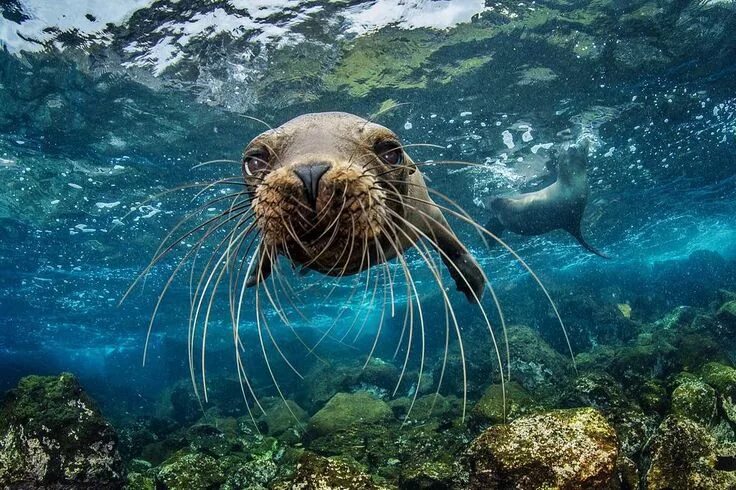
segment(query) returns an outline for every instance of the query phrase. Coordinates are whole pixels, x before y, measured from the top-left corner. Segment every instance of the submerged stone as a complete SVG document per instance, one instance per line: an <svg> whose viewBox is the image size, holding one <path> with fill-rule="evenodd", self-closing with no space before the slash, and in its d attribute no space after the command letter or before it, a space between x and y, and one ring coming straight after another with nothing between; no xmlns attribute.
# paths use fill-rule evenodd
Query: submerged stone
<svg viewBox="0 0 736 490"><path fill-rule="evenodd" d="M328 458L305 452L300 459L294 476L290 481L280 482L271 487L275 490L289 490L293 489L308 490L323 490L332 489L355 490L371 490L383 488L373 482L370 476L355 466L337 458Z"/></svg>
<svg viewBox="0 0 736 490"><path fill-rule="evenodd" d="M701 426L695 422L682 417L670 416L662 422L648 448L651 462L646 478L646 485L649 490L727 489L736 487L736 472L720 471L716 469L717 456L715 439Z"/></svg>
<svg viewBox="0 0 736 490"><path fill-rule="evenodd" d="M0 487L22 487L85 486L97 488L115 488L122 484L122 463L118 451L118 441L115 431L102 416L95 403L84 391L73 375L66 373L57 376L29 376L21 379L17 387L7 394L0 408Z"/></svg>
<svg viewBox="0 0 736 490"><path fill-rule="evenodd" d="M686 417L704 425L710 425L716 416L717 406L717 402L715 390L707 384L699 380L685 381L675 388L672 394L672 413Z"/></svg>
<svg viewBox="0 0 736 490"><path fill-rule="evenodd" d="M559 488L571 489L578 488L594 489L608 487L614 477L618 451L616 433L600 412L591 408L582 408L554 411L520 418L507 425L490 427L475 440L468 451L467 458L470 468L470 488L478 490L497 487L522 489Z"/></svg>
<svg viewBox="0 0 736 490"><path fill-rule="evenodd" d="M727 328L732 331L736 331L736 300L732 300L725 303L720 307L716 315L717 319Z"/></svg>
<svg viewBox="0 0 736 490"><path fill-rule="evenodd" d="M393 419L393 413L387 403L364 392L338 393L328 401L326 405L311 418L308 427L309 433L315 436L326 435L358 425L382 424Z"/></svg>
<svg viewBox="0 0 736 490"><path fill-rule="evenodd" d="M162 464L157 475L157 480L163 484L167 490L187 490L197 488L205 489L215 487L225 482L225 477L216 459L209 455L198 453L182 453L174 456Z"/></svg>
<svg viewBox="0 0 736 490"><path fill-rule="evenodd" d="M505 384L505 391L506 405L504 410L504 393L500 384L494 384L488 387L479 401L476 403L471 412L471 416L474 422L480 424L486 423L493 424L502 423L508 420L512 420L520 416L534 411L537 407L533 399L524 388L515 382L510 382Z"/></svg>

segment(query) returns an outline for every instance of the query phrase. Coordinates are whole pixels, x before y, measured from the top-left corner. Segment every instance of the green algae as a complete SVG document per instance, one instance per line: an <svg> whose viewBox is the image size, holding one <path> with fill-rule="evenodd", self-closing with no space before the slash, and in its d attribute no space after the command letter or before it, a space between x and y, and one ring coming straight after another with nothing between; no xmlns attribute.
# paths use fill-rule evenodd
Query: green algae
<svg viewBox="0 0 736 490"><path fill-rule="evenodd" d="M716 392L711 386L698 380L684 381L676 387L671 395L672 403L672 414L677 415L684 416L704 425L710 425L716 416L717 406Z"/></svg>
<svg viewBox="0 0 736 490"><path fill-rule="evenodd" d="M519 418L508 425L494 426L488 429L471 444L467 457L471 466L470 489L490 488L494 485L512 485L518 488L607 488L614 473L618 452L616 433L600 412L590 408L559 410Z"/></svg>
<svg viewBox="0 0 736 490"><path fill-rule="evenodd" d="M332 434L351 427L385 423L393 419L393 412L386 402L375 398L364 391L351 394L345 393L338 393L319 411L310 419L308 429L310 433L318 436Z"/></svg>

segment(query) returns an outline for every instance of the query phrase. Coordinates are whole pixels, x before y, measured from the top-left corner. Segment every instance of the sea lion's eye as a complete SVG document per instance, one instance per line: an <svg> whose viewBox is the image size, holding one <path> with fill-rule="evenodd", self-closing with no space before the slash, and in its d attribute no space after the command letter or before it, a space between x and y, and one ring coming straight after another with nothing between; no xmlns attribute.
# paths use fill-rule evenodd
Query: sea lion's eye
<svg viewBox="0 0 736 490"><path fill-rule="evenodd" d="M390 165L399 165L403 163L403 151L399 142L392 140L384 140L375 144L374 149L379 157L386 163Z"/></svg>
<svg viewBox="0 0 736 490"><path fill-rule="evenodd" d="M270 154L266 149L260 148L255 148L246 152L243 158L243 171L248 176L253 176L255 173L268 169Z"/></svg>

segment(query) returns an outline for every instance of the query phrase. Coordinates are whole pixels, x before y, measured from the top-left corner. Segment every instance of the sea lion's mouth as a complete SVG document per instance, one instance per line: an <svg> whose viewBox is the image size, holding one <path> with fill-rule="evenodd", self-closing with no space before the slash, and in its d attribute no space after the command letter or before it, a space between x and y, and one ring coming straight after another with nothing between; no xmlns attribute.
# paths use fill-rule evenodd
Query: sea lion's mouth
<svg viewBox="0 0 736 490"><path fill-rule="evenodd" d="M310 188L313 183L298 175L293 168L286 167L270 172L256 189L252 207L265 245L298 263L321 271L340 270L346 271L351 269L351 263L365 256L369 247L374 247L374 240L381 234L386 218L381 189L372 174L363 172L358 167L346 165L333 167L322 175L317 186Z"/></svg>

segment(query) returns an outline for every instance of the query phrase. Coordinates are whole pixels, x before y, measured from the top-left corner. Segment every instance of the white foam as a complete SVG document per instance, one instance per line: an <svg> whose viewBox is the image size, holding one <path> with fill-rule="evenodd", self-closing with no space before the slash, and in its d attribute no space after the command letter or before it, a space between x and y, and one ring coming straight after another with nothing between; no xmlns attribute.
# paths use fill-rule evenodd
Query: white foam
<svg viewBox="0 0 736 490"><path fill-rule="evenodd" d="M12 54L24 51L38 51L44 48L42 44L55 38L56 32L44 32L48 27L55 27L62 31L74 29L84 38L106 42L104 31L108 23L119 24L125 21L136 11L153 3L153 0L128 0L122 1L100 0L21 0L22 11L31 18L18 24L4 20L0 23L0 41ZM94 20L90 20L87 15L93 16Z"/></svg>
<svg viewBox="0 0 736 490"><path fill-rule="evenodd" d="M121 203L118 201L109 203L102 202L98 202L95 204L98 209L110 209L118 206Z"/></svg>
<svg viewBox="0 0 736 490"><path fill-rule="evenodd" d="M502 137L504 145L509 149L513 149L515 145L513 140L513 136L510 131L506 130L502 132Z"/></svg>
<svg viewBox="0 0 736 490"><path fill-rule="evenodd" d="M348 8L344 18L352 25L347 32L354 34L363 34L377 30L386 26L400 23L402 28L410 29L421 28L447 29L461 23L469 22L474 15L486 10L485 0L437 0L429 2L425 0L377 0L373 2L367 2Z"/></svg>

